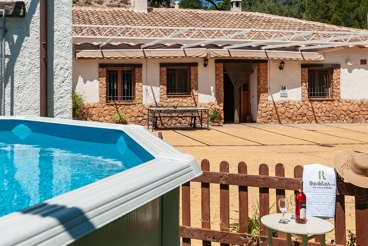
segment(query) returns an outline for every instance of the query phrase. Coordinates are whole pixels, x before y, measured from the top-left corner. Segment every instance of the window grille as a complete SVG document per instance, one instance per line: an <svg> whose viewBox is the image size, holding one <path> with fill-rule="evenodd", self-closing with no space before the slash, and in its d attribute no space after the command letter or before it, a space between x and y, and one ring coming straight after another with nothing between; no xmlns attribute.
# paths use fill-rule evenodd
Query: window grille
<svg viewBox="0 0 368 246"><path fill-rule="evenodd" d="M190 82L189 78L190 78L189 72L189 68L185 67L187 68L167 68L167 94L190 94Z"/></svg>
<svg viewBox="0 0 368 246"><path fill-rule="evenodd" d="M309 98L333 98L332 83L332 69L317 69L309 68L308 71L308 94Z"/></svg>
<svg viewBox="0 0 368 246"><path fill-rule="evenodd" d="M135 94L134 73L134 69L127 69L121 68L123 69L107 69L107 93L106 97L108 102L119 101L135 101Z"/></svg>

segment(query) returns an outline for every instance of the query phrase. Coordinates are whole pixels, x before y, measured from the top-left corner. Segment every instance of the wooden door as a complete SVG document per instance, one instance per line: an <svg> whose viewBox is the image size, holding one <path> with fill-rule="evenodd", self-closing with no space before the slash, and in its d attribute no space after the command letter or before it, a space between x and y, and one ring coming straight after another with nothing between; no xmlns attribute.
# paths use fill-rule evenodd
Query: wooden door
<svg viewBox="0 0 368 246"><path fill-rule="evenodd" d="M249 118L251 114L250 99L250 81L248 78L247 80L240 88L240 112L240 121L243 122L249 122L252 120Z"/></svg>

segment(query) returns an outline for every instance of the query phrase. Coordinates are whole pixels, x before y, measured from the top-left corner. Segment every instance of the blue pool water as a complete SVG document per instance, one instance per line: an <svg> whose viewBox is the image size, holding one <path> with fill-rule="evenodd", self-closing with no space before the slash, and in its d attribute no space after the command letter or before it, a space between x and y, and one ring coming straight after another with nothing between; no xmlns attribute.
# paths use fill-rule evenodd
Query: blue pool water
<svg viewBox="0 0 368 246"><path fill-rule="evenodd" d="M133 167L155 158L145 150L127 135L123 131L46 123L17 120L0 120L0 216L24 209L38 203L76 189Z"/></svg>

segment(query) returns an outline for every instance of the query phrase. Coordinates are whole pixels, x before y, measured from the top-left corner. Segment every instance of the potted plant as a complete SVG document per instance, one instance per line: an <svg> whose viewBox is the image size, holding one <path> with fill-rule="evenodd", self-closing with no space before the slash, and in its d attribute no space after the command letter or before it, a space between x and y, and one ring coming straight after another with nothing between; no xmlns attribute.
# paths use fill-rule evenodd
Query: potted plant
<svg viewBox="0 0 368 246"><path fill-rule="evenodd" d="M173 103L173 105L172 105L174 109L177 109L178 105L178 103Z"/></svg>
<svg viewBox="0 0 368 246"><path fill-rule="evenodd" d="M113 119L115 123L120 124L127 124L127 116L123 113L116 113L115 115L114 113Z"/></svg>
<svg viewBox="0 0 368 246"><path fill-rule="evenodd" d="M83 97L81 95L74 91L72 91L72 114L73 118L77 118L80 112L81 106L82 108L83 101Z"/></svg>
<svg viewBox="0 0 368 246"><path fill-rule="evenodd" d="M210 117L210 121L214 123L219 123L220 121L221 119L222 121L222 116L220 112L220 110L216 109L214 109L211 113L209 117Z"/></svg>

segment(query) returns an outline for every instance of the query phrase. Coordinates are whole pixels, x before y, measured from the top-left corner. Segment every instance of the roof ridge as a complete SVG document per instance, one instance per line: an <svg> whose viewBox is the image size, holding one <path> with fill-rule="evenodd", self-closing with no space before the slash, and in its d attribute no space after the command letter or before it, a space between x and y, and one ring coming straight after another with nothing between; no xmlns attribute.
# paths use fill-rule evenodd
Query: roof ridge
<svg viewBox="0 0 368 246"><path fill-rule="evenodd" d="M272 30L326 31L335 32L365 32L368 30L340 26L324 23L300 19L292 17L279 16L265 13L243 11L239 12L212 10L185 9L165 8L149 8L148 13L135 12L133 8L112 7L104 8L95 7L73 6L76 17L81 15L86 16L77 21L83 22L89 19L88 23L92 21L103 23L118 23L116 17L112 18L109 13L124 12L127 14L118 14L120 19L126 23L130 23L130 25L143 26L154 24L170 27L197 26L195 27L212 28L210 27L245 29ZM88 14L88 12L83 13L83 11L101 11L101 19L95 19L95 14ZM129 18L122 16L129 16Z"/></svg>

